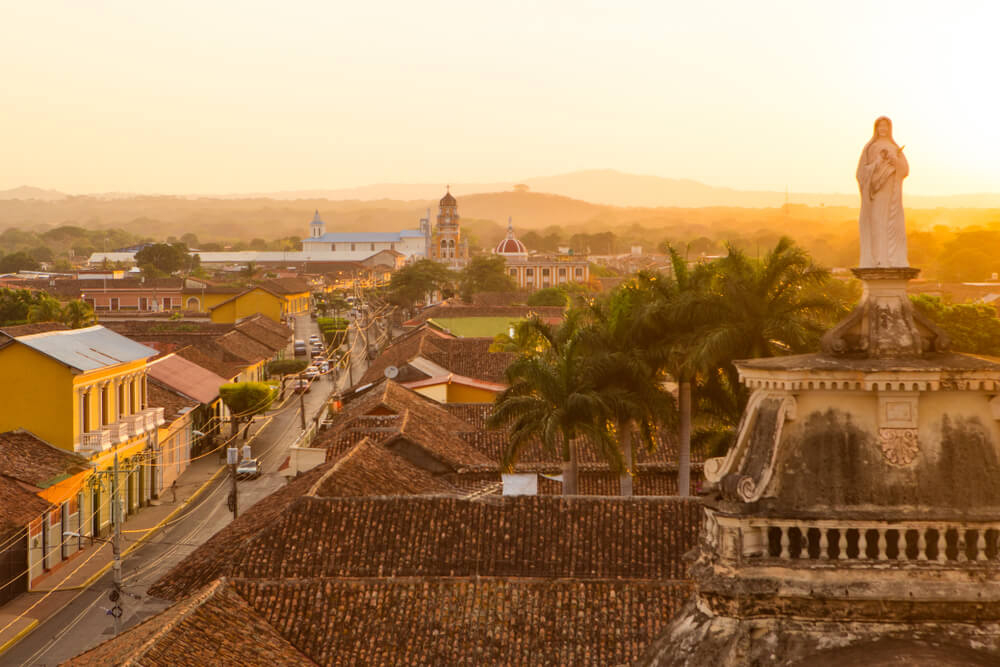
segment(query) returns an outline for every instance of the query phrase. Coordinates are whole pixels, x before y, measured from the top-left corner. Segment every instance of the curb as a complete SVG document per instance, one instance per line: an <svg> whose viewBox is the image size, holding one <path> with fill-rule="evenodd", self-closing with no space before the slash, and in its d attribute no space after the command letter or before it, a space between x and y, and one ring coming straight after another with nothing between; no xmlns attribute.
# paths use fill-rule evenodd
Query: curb
<svg viewBox="0 0 1000 667"><path fill-rule="evenodd" d="M36 629L40 622L36 619L33 619L28 625L9 640L0 646L0 655L2 655L12 648L34 630Z"/></svg>

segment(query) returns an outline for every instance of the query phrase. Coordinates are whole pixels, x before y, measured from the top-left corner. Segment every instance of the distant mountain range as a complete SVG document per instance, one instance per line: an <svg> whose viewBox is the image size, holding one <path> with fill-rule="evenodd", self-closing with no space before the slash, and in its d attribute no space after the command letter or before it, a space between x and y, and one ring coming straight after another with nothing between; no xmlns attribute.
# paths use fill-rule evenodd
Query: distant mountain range
<svg viewBox="0 0 1000 667"><path fill-rule="evenodd" d="M555 194L590 203L626 207L676 207L685 208L718 207L771 208L782 206L786 201L786 192L740 190L709 185L688 179L675 179L632 174L606 169L580 171L555 176L530 178L515 182L475 183L456 183L451 186L452 192L459 197L477 194L511 191L518 184L528 186L532 192ZM434 200L443 194L444 186L440 184L374 184L355 188L289 191L246 194L226 194L205 198L240 199L362 201L419 201ZM907 206L913 208L1000 208L1000 193L972 193L946 196L904 195ZM792 204L857 207L858 193L791 193L788 199ZM0 200L31 199L49 201L61 199L69 196L56 191L25 186L0 192ZM98 198L116 199L130 196L122 192L91 195Z"/></svg>

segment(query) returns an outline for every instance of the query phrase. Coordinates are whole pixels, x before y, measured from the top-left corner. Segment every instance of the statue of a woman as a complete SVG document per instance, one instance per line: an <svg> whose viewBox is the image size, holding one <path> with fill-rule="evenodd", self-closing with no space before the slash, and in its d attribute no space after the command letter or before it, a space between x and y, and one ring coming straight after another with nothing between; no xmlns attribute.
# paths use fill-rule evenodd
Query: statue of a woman
<svg viewBox="0 0 1000 667"><path fill-rule="evenodd" d="M860 267L908 267L905 225L902 197L902 181L909 173L908 162L900 147L893 141L891 120L883 116L875 121L873 137L865 146L860 157L856 174L861 194L861 202L859 222L860 232Z"/></svg>

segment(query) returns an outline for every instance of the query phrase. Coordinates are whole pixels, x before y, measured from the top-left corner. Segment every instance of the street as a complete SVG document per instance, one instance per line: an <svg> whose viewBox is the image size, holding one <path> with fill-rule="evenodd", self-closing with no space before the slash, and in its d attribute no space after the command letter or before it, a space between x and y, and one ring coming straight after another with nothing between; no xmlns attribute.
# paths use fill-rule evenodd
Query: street
<svg viewBox="0 0 1000 667"><path fill-rule="evenodd" d="M127 629L168 607L169 602L145 597L148 587L233 519L226 502L232 480L224 472L183 513L123 560L123 629ZM112 617L105 612L112 604L107 600L112 581L110 571L57 614L43 622L28 636L0 658L2 665L56 665L112 637L113 633ZM261 458L262 474L258 479L238 481L239 509L241 513L285 484L285 479L279 469L289 455L289 449L301 432L298 395L286 391L286 400L268 411L267 415L255 417L257 421L268 420L252 437L253 456ZM333 374L319 377L303 397L307 422L323 407L334 388ZM305 316L296 318L295 338L307 339L310 334L319 331L313 321ZM359 365L354 371L359 378L365 367ZM125 547L131 536L125 535Z"/></svg>

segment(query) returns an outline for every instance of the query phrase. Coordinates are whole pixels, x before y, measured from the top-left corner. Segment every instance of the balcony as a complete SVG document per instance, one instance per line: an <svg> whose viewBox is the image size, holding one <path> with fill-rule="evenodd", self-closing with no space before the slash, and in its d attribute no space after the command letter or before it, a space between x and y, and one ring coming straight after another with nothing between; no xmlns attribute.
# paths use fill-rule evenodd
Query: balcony
<svg viewBox="0 0 1000 667"><path fill-rule="evenodd" d="M130 437L137 437L142 435L146 432L145 419L143 414L140 413L121 417L120 423L124 425L127 430Z"/></svg>
<svg viewBox="0 0 1000 667"><path fill-rule="evenodd" d="M130 431L127 425L120 421L104 426L103 430L107 431L110 435L112 442L117 443L122 443L128 440L130 436Z"/></svg>
<svg viewBox="0 0 1000 667"><path fill-rule="evenodd" d="M145 426L148 431L152 431L165 423L163 407L150 407L143 410L141 414L143 414L145 418Z"/></svg>
<svg viewBox="0 0 1000 667"><path fill-rule="evenodd" d="M110 430L103 430L94 432L86 432L81 435L81 440L77 451L97 452L104 451L110 448L112 443L112 438Z"/></svg>

